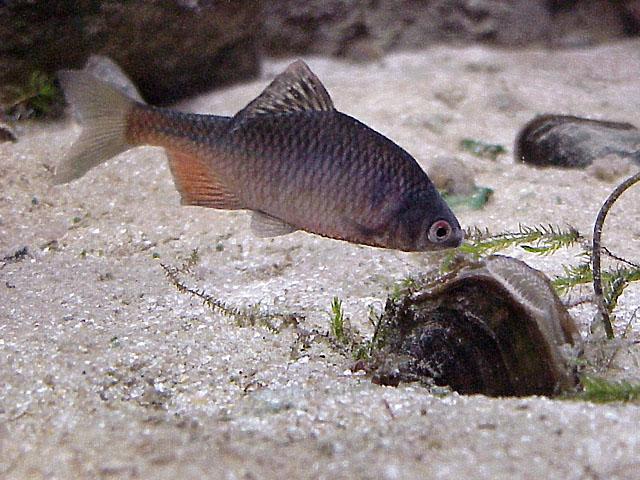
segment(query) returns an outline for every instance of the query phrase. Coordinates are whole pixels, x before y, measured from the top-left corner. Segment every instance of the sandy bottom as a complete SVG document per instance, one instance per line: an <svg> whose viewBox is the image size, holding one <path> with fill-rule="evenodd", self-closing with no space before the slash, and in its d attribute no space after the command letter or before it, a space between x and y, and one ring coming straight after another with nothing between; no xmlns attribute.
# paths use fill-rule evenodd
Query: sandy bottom
<svg viewBox="0 0 640 480"><path fill-rule="evenodd" d="M134 149L70 185L50 186L51 172L80 130L71 121L21 126L19 143L0 143L0 258L28 247L25 257L0 263L0 478L373 478L396 479L419 478L640 478L640 407L635 404L598 405L542 398L492 399L481 396L438 395L421 386L380 387L349 370L353 362L315 335L302 342L293 326L274 332L264 325L246 326L203 307L199 301L178 292L166 278L160 263L178 266L197 248L201 260L183 280L235 306L259 305L266 311L295 312L305 317L300 328L327 332L331 298L339 296L354 326L364 335L371 334L368 309L380 310L394 282L434 267L438 257L362 247L300 233L263 241L250 235L247 214L181 207L161 149ZM537 113L556 112L640 123L640 41L582 50L509 52L478 47L462 48L443 47L392 55L375 64L355 65L311 57L307 62L325 83L339 109L354 116L400 143L426 167L437 157L457 156L473 174L478 184L496 190L491 203L482 211L458 211L461 223L498 232L518 229L518 223L572 225L589 237L598 208L614 186L582 171L540 170L514 164L510 152L494 161L475 157L459 149L460 140L467 137L504 145L511 151L517 129ZM626 193L614 209L606 227L606 243L613 251L637 261L640 257L640 188ZM192 111L232 114L253 98L288 61L270 61L263 80L206 95L179 106ZM562 265L580 263L579 248L540 258L519 250L507 251L551 275L562 273ZM610 377L640 378L639 348L624 342L607 372ZM633 311L640 302L640 289L632 285L621 299L615 324L618 335L629 325L631 341L640 330ZM594 310L588 305L571 310L585 336Z"/></svg>

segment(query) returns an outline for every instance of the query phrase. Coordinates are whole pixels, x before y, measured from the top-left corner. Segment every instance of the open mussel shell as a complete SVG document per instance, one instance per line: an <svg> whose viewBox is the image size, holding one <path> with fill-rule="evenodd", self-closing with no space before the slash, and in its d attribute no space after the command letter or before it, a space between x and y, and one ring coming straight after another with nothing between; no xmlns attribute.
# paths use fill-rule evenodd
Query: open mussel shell
<svg viewBox="0 0 640 480"><path fill-rule="evenodd" d="M513 258L501 256L492 256L478 262L468 262L453 273L432 281L398 301L387 301L378 336L380 348L374 358L373 382L395 386L402 381L420 381L431 384L447 385L457 392L466 394L479 393L494 396L554 395L574 388L578 382L568 354L573 351L580 338L575 324L553 290L549 281L542 273Z"/></svg>

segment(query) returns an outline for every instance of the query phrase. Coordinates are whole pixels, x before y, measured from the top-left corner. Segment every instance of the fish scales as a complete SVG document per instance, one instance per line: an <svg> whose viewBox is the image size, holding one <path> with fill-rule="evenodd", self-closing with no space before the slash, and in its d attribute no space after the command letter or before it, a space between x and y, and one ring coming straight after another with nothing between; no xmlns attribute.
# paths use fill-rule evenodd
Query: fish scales
<svg viewBox="0 0 640 480"><path fill-rule="evenodd" d="M409 185L405 180L423 172L419 169L404 173L401 167L413 166L404 162L394 162L384 148L398 148L345 115L335 112L323 112L257 120L226 137L223 132L230 119L222 117L203 117L190 114L179 114L169 111L140 109L132 115L133 120L129 127L132 144L152 143L171 148L180 148L196 152L210 161L212 168L220 173L220 177L237 186L238 195L248 208L257 209L261 206L264 212L306 229L329 229L335 218L349 214L356 222L363 224L380 210L386 197L403 195L402 189L419 187L419 181ZM315 212L319 212L310 223L309 216ZM223 160L240 156L238 161ZM331 141L337 138L342 142ZM321 203L323 208L316 208Z"/></svg>
<svg viewBox="0 0 640 480"><path fill-rule="evenodd" d="M216 141L226 130L230 121L229 117L178 112L140 104L133 106L127 117L127 140L133 145L152 145L169 147L176 144L185 145L191 144L194 148L199 148Z"/></svg>
<svg viewBox="0 0 640 480"><path fill-rule="evenodd" d="M285 234L299 229L332 238L374 246L411 251L422 251L454 247L461 243L463 236L459 223L424 172L410 154L390 140L357 120L336 110L325 88L303 62L297 61L275 79L264 92L233 117L185 113L153 107L124 98L111 87L83 73L67 72L60 77L71 104L77 104L86 129L56 173L56 181L62 183L79 177L89 169L122 151L137 145L161 145L167 152L172 173L183 204L225 209L244 209L252 211L252 230L261 236Z"/></svg>
<svg viewBox="0 0 640 480"><path fill-rule="evenodd" d="M330 225L349 216L356 222L363 223L369 218L375 206L371 201L378 189L372 187L377 183L389 190L395 186L382 178L383 169L376 169L357 146L370 139L352 135L354 130L348 118L334 112L322 112L300 119L298 115L291 115L284 118L260 120L235 134L243 144L241 148L250 159L237 165L240 170L235 175L248 181L252 170L272 173L262 190L266 196L260 198L249 189L247 199L250 206L269 205L266 213L283 218L288 218L290 222L305 229L314 228L328 229ZM271 136L262 133L273 131L296 132L285 137ZM272 137L272 142L263 142L264 137ZM253 142L254 131L259 141ZM314 145L323 145L322 149L315 149ZM304 141L311 138L318 139L314 142ZM336 137L343 141L335 142Z"/></svg>

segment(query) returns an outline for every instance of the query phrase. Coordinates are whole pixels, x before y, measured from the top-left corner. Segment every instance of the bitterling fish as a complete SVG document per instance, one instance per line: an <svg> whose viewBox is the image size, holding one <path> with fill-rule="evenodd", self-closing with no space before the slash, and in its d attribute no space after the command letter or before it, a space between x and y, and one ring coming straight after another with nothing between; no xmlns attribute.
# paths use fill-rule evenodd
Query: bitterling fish
<svg viewBox="0 0 640 480"><path fill-rule="evenodd" d="M252 212L251 229L259 236L277 236L300 230L328 237L366 245L410 251L425 251L458 246L464 237L459 222L413 157L393 142L355 119L336 110L326 89L303 61L295 61L255 99L233 117L186 113L150 106L128 97L116 88L83 71L62 71L59 77L68 100L74 106L84 125L82 133L55 173L54 182L64 183L80 177L90 169L122 152L139 145L163 146L167 152L170 168L183 204L221 209L246 209Z"/></svg>

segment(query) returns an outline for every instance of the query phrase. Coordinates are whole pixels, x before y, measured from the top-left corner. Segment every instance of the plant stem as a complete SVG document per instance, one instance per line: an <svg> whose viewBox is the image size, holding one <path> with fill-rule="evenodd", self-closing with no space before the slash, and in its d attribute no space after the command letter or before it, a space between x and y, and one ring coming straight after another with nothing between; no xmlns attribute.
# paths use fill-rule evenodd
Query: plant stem
<svg viewBox="0 0 640 480"><path fill-rule="evenodd" d="M602 283L601 260L601 241L603 225L607 214L612 206L622 193L640 180L640 171L623 182L611 193L602 206L599 212L594 226L592 256L593 285L595 300L607 337L611 340L614 336L609 311L605 305Z"/></svg>

